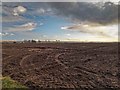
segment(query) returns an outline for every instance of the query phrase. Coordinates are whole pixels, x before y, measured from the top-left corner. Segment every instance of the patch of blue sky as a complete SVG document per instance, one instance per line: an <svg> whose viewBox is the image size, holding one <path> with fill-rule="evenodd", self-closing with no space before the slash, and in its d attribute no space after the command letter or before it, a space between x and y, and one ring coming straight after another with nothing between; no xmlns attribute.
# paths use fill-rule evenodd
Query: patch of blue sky
<svg viewBox="0 0 120 90"><path fill-rule="evenodd" d="M43 24L44 25L38 25L36 29L33 31L37 32L51 35L57 35L64 34L64 30L61 29L62 26L67 25L72 25L73 23L66 20L66 19L58 17L50 16L44 16L45 20ZM39 20L38 18L36 22L40 21ZM39 23L38 22L38 24L39 24Z"/></svg>

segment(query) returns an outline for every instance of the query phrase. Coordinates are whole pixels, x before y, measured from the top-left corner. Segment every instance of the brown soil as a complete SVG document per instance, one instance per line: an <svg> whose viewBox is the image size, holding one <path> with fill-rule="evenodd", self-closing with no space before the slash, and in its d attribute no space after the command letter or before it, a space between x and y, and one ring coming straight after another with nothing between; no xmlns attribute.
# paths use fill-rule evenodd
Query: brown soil
<svg viewBox="0 0 120 90"><path fill-rule="evenodd" d="M47 88L116 88L120 87L118 81L120 77L118 71L118 44L116 43L41 43L37 44L33 43L13 43L15 44L9 43L4 43L3 46L3 65L3 72L3 76L9 76L13 79L16 80L32 89Z"/></svg>

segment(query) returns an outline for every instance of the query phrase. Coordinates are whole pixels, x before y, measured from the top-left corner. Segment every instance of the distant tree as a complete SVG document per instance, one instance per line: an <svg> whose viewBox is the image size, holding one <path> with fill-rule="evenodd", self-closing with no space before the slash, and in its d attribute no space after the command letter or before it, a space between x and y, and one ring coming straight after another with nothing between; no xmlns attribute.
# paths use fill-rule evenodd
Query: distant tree
<svg viewBox="0 0 120 90"><path fill-rule="evenodd" d="M22 41L25 43L28 41L26 40Z"/></svg>
<svg viewBox="0 0 120 90"><path fill-rule="evenodd" d="M12 43L17 43L15 41Z"/></svg>
<svg viewBox="0 0 120 90"><path fill-rule="evenodd" d="M38 40L38 44L39 43L42 41Z"/></svg>
<svg viewBox="0 0 120 90"><path fill-rule="evenodd" d="M36 41L35 40L31 40L32 43L36 43Z"/></svg>
<svg viewBox="0 0 120 90"><path fill-rule="evenodd" d="M30 40L26 41L30 43L32 41Z"/></svg>

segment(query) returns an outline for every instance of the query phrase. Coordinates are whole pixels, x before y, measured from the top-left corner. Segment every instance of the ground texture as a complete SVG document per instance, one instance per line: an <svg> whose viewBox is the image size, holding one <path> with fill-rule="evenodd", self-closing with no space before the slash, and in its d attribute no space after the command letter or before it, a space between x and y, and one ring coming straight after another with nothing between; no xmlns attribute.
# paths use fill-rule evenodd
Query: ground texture
<svg viewBox="0 0 120 90"><path fill-rule="evenodd" d="M40 44L32 43L5 43L4 42L2 51L3 59L3 76L9 76L13 79L19 82L32 89L47 88L116 88L120 87L118 81L119 77L118 66L119 68L118 57L118 43L38 43Z"/></svg>

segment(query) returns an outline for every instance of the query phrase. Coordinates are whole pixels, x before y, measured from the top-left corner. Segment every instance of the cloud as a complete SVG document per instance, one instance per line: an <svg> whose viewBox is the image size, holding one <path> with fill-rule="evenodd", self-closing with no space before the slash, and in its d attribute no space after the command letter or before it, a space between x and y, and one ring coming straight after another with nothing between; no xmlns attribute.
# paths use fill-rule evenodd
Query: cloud
<svg viewBox="0 0 120 90"><path fill-rule="evenodd" d="M38 24L36 23L41 23L39 24L40 26L44 24L43 23L42 21L36 22L34 18L34 16L37 16L33 14L36 13L37 13L41 14L46 12L45 11L43 8L33 8L31 5L31 7L28 5L30 4L22 3L17 4L19 3L9 3L5 2L7 3L3 3L2 14L2 23L8 24L8 26L6 25L3 29L4 31L11 32L27 31L31 31L31 30L35 29L35 28ZM22 25L21 24L21 23L27 23ZM9 26L9 23L13 24ZM33 4L34 7L37 6ZM31 4L32 5L32 2ZM31 8L32 7L32 10ZM29 17L26 17L27 16ZM15 23L17 24L14 24Z"/></svg>
<svg viewBox="0 0 120 90"><path fill-rule="evenodd" d="M116 23L118 18L118 4L117 4L110 2L98 2L94 3L90 2L41 2L37 3L28 3L30 4L26 3L3 3L3 12L9 14L9 15L11 14L17 16L21 14L26 13L30 15L37 15L46 14L50 13L48 14L53 14L57 16L62 16L69 19L74 22L81 22L85 21L97 23L104 24Z"/></svg>
<svg viewBox="0 0 120 90"><path fill-rule="evenodd" d="M44 25L44 23L39 23L40 26Z"/></svg>
<svg viewBox="0 0 120 90"><path fill-rule="evenodd" d="M67 33L69 34L64 34L67 36L71 36L71 34ZM63 27L63 29L64 29L64 28Z"/></svg>
<svg viewBox="0 0 120 90"><path fill-rule="evenodd" d="M9 32L17 32L26 31L30 31L34 30L37 25L38 24L33 22L29 22L27 23L22 25L18 25L13 27L10 27L6 30Z"/></svg>
<svg viewBox="0 0 120 90"><path fill-rule="evenodd" d="M0 36L13 36L14 34L13 33L9 33L5 32L6 33L0 33Z"/></svg>
<svg viewBox="0 0 120 90"><path fill-rule="evenodd" d="M25 21L30 21L30 20L22 16L21 14L25 13L27 10L25 7L21 6L12 7L5 5L3 5L2 8L2 15L3 13L2 17L2 21L3 23L6 22L12 22Z"/></svg>
<svg viewBox="0 0 120 90"><path fill-rule="evenodd" d="M3 13L8 16L8 15L12 15L19 16L17 15L23 14L27 11L27 7L26 9L25 7L21 5L22 6L18 5L20 6L9 6L9 4L7 3L3 3L2 8L2 13Z"/></svg>
<svg viewBox="0 0 120 90"><path fill-rule="evenodd" d="M39 9L38 10L37 8L36 13L43 14L46 12L45 9L41 8Z"/></svg>
<svg viewBox="0 0 120 90"><path fill-rule="evenodd" d="M60 3L52 3L50 4L52 9L53 9L53 11L56 15L66 17L64 18L68 18L72 21L77 22L81 22L85 21L86 23L86 21L91 22L102 24L105 24L116 23L116 22L118 18L118 5L115 4L111 2L107 2L103 3L102 2L96 3L80 2L68 2L64 3L66 2L62 2Z"/></svg>
<svg viewBox="0 0 120 90"><path fill-rule="evenodd" d="M24 7L22 6L18 6L14 8L13 9L13 15L15 16L19 16L19 14L22 14L26 12L28 10Z"/></svg>
<svg viewBox="0 0 120 90"><path fill-rule="evenodd" d="M110 2L104 2L106 3L101 2L97 3L93 2L57 2L59 3L52 2L26 3L13 3L8 2L4 3L3 4L3 24L5 21L5 25L7 21L8 23L8 26L6 25L4 30L7 32L14 32L31 34L28 32L22 32L25 31L30 31L35 29L37 25L41 26L46 19L45 20L44 15L49 16L57 16L58 18L62 18L61 17L66 19L73 23L75 23L74 25L61 27L61 29L74 31L76 32L80 32L98 37L105 37L109 38L114 37L117 29L116 26L114 27L118 20L118 5ZM70 36L70 34L66 34L66 36L73 37L72 36L72 35ZM38 22L38 17L40 17L40 19ZM10 23L12 24L9 25L9 22ZM33 34L32 37L34 36ZM37 19L37 23L36 21ZM22 26L21 24L22 22ZM75 37L77 37L76 35ZM24 23L26 24L23 24ZM16 24L18 25L15 25Z"/></svg>
<svg viewBox="0 0 120 90"><path fill-rule="evenodd" d="M117 30L118 31L117 27L118 29L117 25L114 25L110 26L112 25L108 26L110 25L106 26L96 25L98 26L94 25L96 26L88 24L83 23L85 24L73 24L75 25L61 27L61 29L66 30L75 31L73 32L77 31L82 33L89 34L97 36L105 37L109 38L117 36L117 32L118 34Z"/></svg>
<svg viewBox="0 0 120 90"><path fill-rule="evenodd" d="M25 18L20 16L3 16L2 18L2 22L19 22L22 21L20 22L25 21L29 21Z"/></svg>

